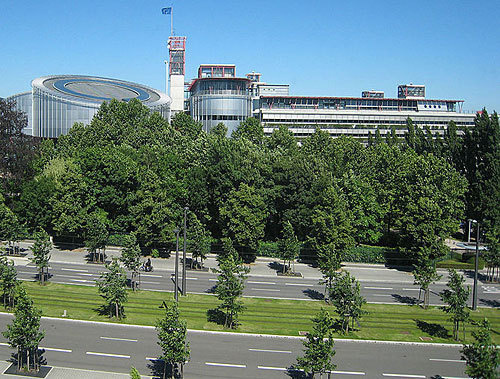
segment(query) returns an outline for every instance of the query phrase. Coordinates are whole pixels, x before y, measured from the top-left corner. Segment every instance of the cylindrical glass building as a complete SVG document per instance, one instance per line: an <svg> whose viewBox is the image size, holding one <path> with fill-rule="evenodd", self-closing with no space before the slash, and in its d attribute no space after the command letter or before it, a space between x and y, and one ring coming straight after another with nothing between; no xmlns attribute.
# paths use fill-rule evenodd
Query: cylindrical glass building
<svg viewBox="0 0 500 379"><path fill-rule="evenodd" d="M214 77L209 78L199 78L194 80L190 87L190 113L194 120L201 122L206 132L222 121L228 129L229 136L238 127L240 123L250 117L252 112L251 105L250 82L247 78Z"/></svg>
<svg viewBox="0 0 500 379"><path fill-rule="evenodd" d="M25 111L29 117L27 133L32 129L32 135L39 137L55 138L67 133L76 122L89 124L103 102L113 99L128 101L135 98L155 112L159 112L165 119L169 120L171 100L167 95L161 92L139 84L113 79L98 77L70 75L63 75L59 76L50 76L38 78L32 81L31 110L29 110L28 100L30 92L10 97L18 102L18 109Z"/></svg>

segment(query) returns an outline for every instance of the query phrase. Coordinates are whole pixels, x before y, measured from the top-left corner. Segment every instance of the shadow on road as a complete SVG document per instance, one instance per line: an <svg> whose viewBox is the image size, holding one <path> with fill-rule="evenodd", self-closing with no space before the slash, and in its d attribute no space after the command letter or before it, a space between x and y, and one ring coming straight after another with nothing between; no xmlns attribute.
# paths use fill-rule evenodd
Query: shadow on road
<svg viewBox="0 0 500 379"><path fill-rule="evenodd" d="M480 303L486 305L490 307L496 308L500 308L500 301L496 300L484 299L479 299Z"/></svg>
<svg viewBox="0 0 500 379"><path fill-rule="evenodd" d="M308 377L303 371L297 369L292 366L291 366L287 368L286 374L290 377L296 379L304 379Z"/></svg>
<svg viewBox="0 0 500 379"><path fill-rule="evenodd" d="M408 296L402 296L398 294L391 294L391 295L394 299L395 300L400 303L412 305L417 305L419 302L417 298Z"/></svg>
<svg viewBox="0 0 500 379"><path fill-rule="evenodd" d="M325 298L324 294L316 290L312 289L305 289L307 290L303 290L303 293L310 298L314 300L324 300Z"/></svg>

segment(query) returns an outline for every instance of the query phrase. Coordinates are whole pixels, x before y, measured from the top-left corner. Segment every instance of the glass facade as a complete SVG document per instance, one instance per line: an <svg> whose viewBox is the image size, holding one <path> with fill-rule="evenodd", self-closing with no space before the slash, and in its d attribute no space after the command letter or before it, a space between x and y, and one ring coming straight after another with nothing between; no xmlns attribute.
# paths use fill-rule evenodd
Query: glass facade
<svg viewBox="0 0 500 379"><path fill-rule="evenodd" d="M239 78L229 79L207 79L199 79L194 82L190 89L189 107L190 113L194 120L202 123L203 129L207 132L218 123L222 122L227 126L229 136L238 127L240 123L250 117L252 112L249 85L249 80Z"/></svg>
<svg viewBox="0 0 500 379"><path fill-rule="evenodd" d="M20 94L14 95L8 98L8 99L16 102L16 110L26 113L27 118L28 122L27 127L22 130L23 133L29 135L33 135L32 114L32 92L26 92Z"/></svg>

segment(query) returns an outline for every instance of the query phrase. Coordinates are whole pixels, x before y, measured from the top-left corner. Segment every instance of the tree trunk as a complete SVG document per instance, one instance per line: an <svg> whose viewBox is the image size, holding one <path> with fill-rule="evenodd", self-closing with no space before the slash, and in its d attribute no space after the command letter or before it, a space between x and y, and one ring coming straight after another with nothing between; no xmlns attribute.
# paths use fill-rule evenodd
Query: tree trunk
<svg viewBox="0 0 500 379"><path fill-rule="evenodd" d="M116 318L119 318L119 309L118 302L115 302L115 308Z"/></svg>
<svg viewBox="0 0 500 379"><path fill-rule="evenodd" d="M166 373L167 363L165 359L164 362L164 366L163 375L163 379L167 378L166 377Z"/></svg>

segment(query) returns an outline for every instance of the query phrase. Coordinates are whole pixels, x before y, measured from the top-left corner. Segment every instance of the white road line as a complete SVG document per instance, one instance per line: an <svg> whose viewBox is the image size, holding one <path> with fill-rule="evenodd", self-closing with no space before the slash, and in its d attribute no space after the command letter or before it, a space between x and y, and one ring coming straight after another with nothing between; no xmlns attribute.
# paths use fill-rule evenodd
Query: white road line
<svg viewBox="0 0 500 379"><path fill-rule="evenodd" d="M97 275L99 274L87 273L77 273L78 275L87 276L92 276Z"/></svg>
<svg viewBox="0 0 500 379"><path fill-rule="evenodd" d="M277 289L268 289L254 288L250 288L250 290L259 291L265 291L278 292L281 290Z"/></svg>
<svg viewBox="0 0 500 379"><path fill-rule="evenodd" d="M155 358L151 357L146 357L146 360L155 361L162 360L156 357Z"/></svg>
<svg viewBox="0 0 500 379"><path fill-rule="evenodd" d="M286 286L299 286L303 287L310 286L314 286L315 284L298 283L285 283Z"/></svg>
<svg viewBox="0 0 500 379"><path fill-rule="evenodd" d="M218 280L216 279L208 279L208 281L216 282Z"/></svg>
<svg viewBox="0 0 500 379"><path fill-rule="evenodd" d="M401 290L408 291L420 291L420 289L416 288L404 288Z"/></svg>
<svg viewBox="0 0 500 379"><path fill-rule="evenodd" d="M141 277L150 277L161 278L164 276L159 275L145 274L140 274Z"/></svg>
<svg viewBox="0 0 500 379"><path fill-rule="evenodd" d="M11 346L7 343L0 343L0 346Z"/></svg>
<svg viewBox="0 0 500 379"><path fill-rule="evenodd" d="M213 366L229 367L240 368L246 368L246 365L241 364L237 364L219 363L209 362L205 362L206 365Z"/></svg>
<svg viewBox="0 0 500 379"><path fill-rule="evenodd" d="M123 341L130 342L138 342L138 340L134 339L127 339L121 338L107 337L101 336L100 339L109 340Z"/></svg>
<svg viewBox="0 0 500 379"><path fill-rule="evenodd" d="M464 363L467 362L464 360L460 360L448 359L444 359L430 358L429 360L431 361L446 362Z"/></svg>
<svg viewBox="0 0 500 379"><path fill-rule="evenodd" d="M198 278L190 277L186 277L187 280L198 280Z"/></svg>
<svg viewBox="0 0 500 379"><path fill-rule="evenodd" d="M361 372L345 371L331 371L332 374L336 374L353 375L358 375L362 376L366 375L365 372Z"/></svg>
<svg viewBox="0 0 500 379"><path fill-rule="evenodd" d="M107 353L89 352L86 352L87 355L100 356L106 357L110 357L121 358L130 359L130 356L128 355L111 354Z"/></svg>
<svg viewBox="0 0 500 379"><path fill-rule="evenodd" d="M139 282L142 284L160 284L160 282L154 282L144 281Z"/></svg>
<svg viewBox="0 0 500 379"><path fill-rule="evenodd" d="M269 370L283 371L287 371L287 368L279 367L263 366L258 366L258 369Z"/></svg>
<svg viewBox="0 0 500 379"><path fill-rule="evenodd" d="M254 349L250 348L249 351L261 352L278 353L285 353L290 354L293 352L289 351L274 350L258 349Z"/></svg>
<svg viewBox="0 0 500 379"><path fill-rule="evenodd" d="M367 289L382 290L393 290L393 288L387 287L369 287L367 286L363 288Z"/></svg>
<svg viewBox="0 0 500 379"><path fill-rule="evenodd" d="M71 281L85 283L89 283L93 282L93 281L81 279L68 279Z"/></svg>
<svg viewBox="0 0 500 379"><path fill-rule="evenodd" d="M273 282L269 282L257 281L247 281L247 283L256 284L267 284L274 285L277 283Z"/></svg>
<svg viewBox="0 0 500 379"><path fill-rule="evenodd" d="M383 297L392 297L392 295L384 294L373 294L370 296Z"/></svg>
<svg viewBox="0 0 500 379"><path fill-rule="evenodd" d="M67 353L72 353L72 350L70 349L61 349L57 348L43 347L40 346L39 348L47 351L51 351Z"/></svg>
<svg viewBox="0 0 500 379"><path fill-rule="evenodd" d="M421 378L425 379L426 377L427 376L419 375L403 374L399 374L383 373L382 375L387 377L391 377L408 378Z"/></svg>
<svg viewBox="0 0 500 379"><path fill-rule="evenodd" d="M465 378L466 377L441 377L444 379L470 379L469 377Z"/></svg>
<svg viewBox="0 0 500 379"><path fill-rule="evenodd" d="M79 272L88 272L88 270L81 270L75 269L61 268L62 271L66 271Z"/></svg>

